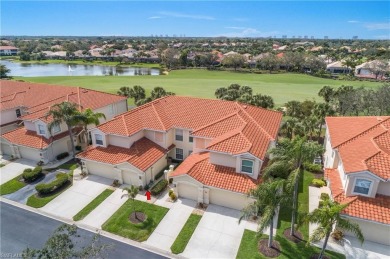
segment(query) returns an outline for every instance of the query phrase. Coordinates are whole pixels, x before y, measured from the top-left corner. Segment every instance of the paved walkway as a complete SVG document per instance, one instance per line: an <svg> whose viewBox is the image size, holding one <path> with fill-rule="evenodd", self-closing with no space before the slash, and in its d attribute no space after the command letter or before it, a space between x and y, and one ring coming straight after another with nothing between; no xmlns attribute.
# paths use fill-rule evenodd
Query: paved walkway
<svg viewBox="0 0 390 259"><path fill-rule="evenodd" d="M327 245L327 249L335 251L345 255L347 259L381 259L390 258L390 251L389 247L381 244L368 241L365 241L362 246L356 238L348 236L345 236L343 246L337 243L330 238ZM329 187L319 188L309 186L309 212L311 212L318 207L320 196L322 192L330 193ZM309 232L310 234L318 227L314 224L309 224ZM317 246L322 247L323 243L321 240L321 242L313 243Z"/></svg>
<svg viewBox="0 0 390 259"><path fill-rule="evenodd" d="M125 198L121 198L121 197L124 193L121 189L117 189L107 198L95 209L82 220L79 222L82 224L89 225L89 226L97 229L101 229L101 226L120 208L128 199L124 197Z"/></svg>
<svg viewBox="0 0 390 259"><path fill-rule="evenodd" d="M166 251L170 251L170 248L173 243L183 227L196 206L196 202L192 200L184 199L179 199L172 204L171 208L159 224L152 234L145 243L149 245L153 246Z"/></svg>
<svg viewBox="0 0 390 259"><path fill-rule="evenodd" d="M30 168L34 168L36 166L36 162L31 160L25 159L18 159L16 160L11 162L1 168L0 169L0 184L7 182L12 179L23 173L24 169Z"/></svg>
<svg viewBox="0 0 390 259"><path fill-rule="evenodd" d="M88 204L102 192L109 187L113 180L97 176L91 175L79 181L74 181L72 186L50 202L42 208L40 210L50 214L65 218L70 219Z"/></svg>

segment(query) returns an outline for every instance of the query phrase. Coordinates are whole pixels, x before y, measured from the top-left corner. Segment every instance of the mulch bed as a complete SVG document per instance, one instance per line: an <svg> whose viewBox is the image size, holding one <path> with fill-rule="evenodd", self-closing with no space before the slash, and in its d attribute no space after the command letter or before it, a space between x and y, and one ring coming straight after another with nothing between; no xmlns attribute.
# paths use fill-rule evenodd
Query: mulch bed
<svg viewBox="0 0 390 259"><path fill-rule="evenodd" d="M319 255L320 254L314 254L310 256L310 259L318 259ZM331 258L325 255L324 254L322 258L325 259L329 259Z"/></svg>
<svg viewBox="0 0 390 259"><path fill-rule="evenodd" d="M132 212L129 217L129 221L134 224L142 223L143 222L147 219L147 215L142 212Z"/></svg>
<svg viewBox="0 0 390 259"><path fill-rule="evenodd" d="M259 242L258 246L259 252L266 256L266 257L273 258L278 257L281 253L280 249L280 245L278 241L273 240L271 249L268 246L268 239L261 239Z"/></svg>
<svg viewBox="0 0 390 259"><path fill-rule="evenodd" d="M291 241L295 243L299 243L299 242L303 241L303 236L300 232L296 230L295 229L294 234L292 237L290 234L291 228L286 228L288 229L285 229L283 233L286 238Z"/></svg>

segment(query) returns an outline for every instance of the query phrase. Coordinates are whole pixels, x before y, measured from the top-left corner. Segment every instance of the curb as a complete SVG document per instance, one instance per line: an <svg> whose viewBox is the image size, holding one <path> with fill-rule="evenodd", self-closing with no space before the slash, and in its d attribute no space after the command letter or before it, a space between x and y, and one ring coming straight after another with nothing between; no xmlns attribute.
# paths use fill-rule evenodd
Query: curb
<svg viewBox="0 0 390 259"><path fill-rule="evenodd" d="M176 255L170 252L154 247L144 243L139 242L119 236L97 228L89 226L89 225L81 223L62 217L45 212L37 208L33 208L29 206L1 197L0 196L0 201L25 210L47 217L70 225L75 225L79 228L90 232L97 233L102 236L112 239L116 241L130 245L162 256L172 258L179 258L181 259L186 257Z"/></svg>

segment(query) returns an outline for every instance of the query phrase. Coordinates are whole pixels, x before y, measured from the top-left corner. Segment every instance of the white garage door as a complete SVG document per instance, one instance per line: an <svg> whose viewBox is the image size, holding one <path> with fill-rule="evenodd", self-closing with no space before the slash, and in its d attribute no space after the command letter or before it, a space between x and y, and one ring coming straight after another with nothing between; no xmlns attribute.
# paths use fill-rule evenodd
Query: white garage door
<svg viewBox="0 0 390 259"><path fill-rule="evenodd" d="M123 170L123 180L125 184L133 185L136 186L143 185L141 181L138 176L138 174L132 171L128 170Z"/></svg>
<svg viewBox="0 0 390 259"><path fill-rule="evenodd" d="M185 198L197 201L198 199L198 187L197 187L193 185L181 182L179 182L178 185L178 196L182 198Z"/></svg>
<svg viewBox="0 0 390 259"><path fill-rule="evenodd" d="M89 174L91 174L103 177L110 179L114 179L116 178L116 174L112 166L99 163L92 162L88 161L86 163L88 170Z"/></svg>
<svg viewBox="0 0 390 259"><path fill-rule="evenodd" d="M11 156L9 155L12 155L12 150L10 146L10 145L3 143L1 143L1 154L7 155Z"/></svg>
<svg viewBox="0 0 390 259"><path fill-rule="evenodd" d="M215 189L210 189L209 195L210 203L226 207L240 210L246 206L249 200L246 196L247 195L242 195L238 193L236 193Z"/></svg>
<svg viewBox="0 0 390 259"><path fill-rule="evenodd" d="M29 159L35 161L41 161L40 150L24 147L19 147L19 151L22 158Z"/></svg>

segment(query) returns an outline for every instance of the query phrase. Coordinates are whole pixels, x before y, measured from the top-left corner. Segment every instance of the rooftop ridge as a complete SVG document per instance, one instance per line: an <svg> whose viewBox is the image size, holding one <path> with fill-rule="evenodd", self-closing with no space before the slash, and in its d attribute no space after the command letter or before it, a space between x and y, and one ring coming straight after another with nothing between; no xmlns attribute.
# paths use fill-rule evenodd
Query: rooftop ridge
<svg viewBox="0 0 390 259"><path fill-rule="evenodd" d="M360 137L363 136L368 133L372 130L376 129L376 127L383 126L382 123L387 122L385 121L390 121L390 115L389 117L383 120L378 122L378 123L367 129L348 139L336 146L334 147L336 148L340 147L351 142L351 141L355 140Z"/></svg>
<svg viewBox="0 0 390 259"><path fill-rule="evenodd" d="M126 133L127 136L129 136L129 133L127 125L125 120L124 115L120 116L122 117L122 119Z"/></svg>
<svg viewBox="0 0 390 259"><path fill-rule="evenodd" d="M206 148L210 148L220 143L230 139L238 135L240 135L249 143L249 147L248 150L246 150L248 152L252 146L252 144L250 140L242 133L242 130L246 125L243 126L239 128L241 129L236 129L226 133L225 134L220 136L216 138L215 138L217 141L211 145L207 145L209 146ZM218 140L216 139L220 138L222 139ZM240 150L240 152L244 151L244 150ZM227 137L224 137L225 136Z"/></svg>
<svg viewBox="0 0 390 259"><path fill-rule="evenodd" d="M157 115L157 119L161 125L164 131L165 129L166 131L166 128L161 119L159 113L158 115L157 109L156 109L154 104L152 102L152 105L151 105L155 114Z"/></svg>
<svg viewBox="0 0 390 259"><path fill-rule="evenodd" d="M247 122L243 121L241 117L239 116L238 116L238 112L234 112L232 113L227 115L223 117L222 118L212 122L203 126L193 130L193 134L194 133L201 130L216 124L222 121L232 117L236 115L241 119L245 124Z"/></svg>
<svg viewBox="0 0 390 259"><path fill-rule="evenodd" d="M5 100L1 100L0 103L6 102L14 100L17 94L25 93L27 91L18 91L20 92L16 92L8 95L2 96L1 95L1 99L5 99L4 98L12 96L12 98L10 99Z"/></svg>
<svg viewBox="0 0 390 259"><path fill-rule="evenodd" d="M377 142L377 139L381 137L381 136L386 134L390 134L390 131L386 131L382 133L373 138L372 140L377 147L383 152L389 155L390 155L390 150L389 150L385 148L384 147L384 146Z"/></svg>

